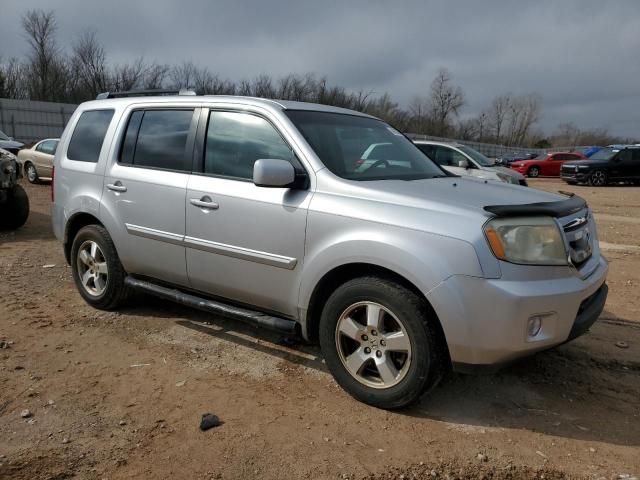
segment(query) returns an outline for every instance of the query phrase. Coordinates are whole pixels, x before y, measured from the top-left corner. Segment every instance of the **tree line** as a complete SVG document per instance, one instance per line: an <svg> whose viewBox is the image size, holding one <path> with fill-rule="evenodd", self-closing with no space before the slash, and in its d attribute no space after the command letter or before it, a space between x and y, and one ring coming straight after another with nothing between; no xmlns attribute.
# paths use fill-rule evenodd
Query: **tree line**
<svg viewBox="0 0 640 480"><path fill-rule="evenodd" d="M536 128L541 112L541 100L536 94L520 95L505 94L495 97L485 110L475 116L463 115L466 98L464 91L455 83L451 72L444 68L440 69L424 94L415 96L405 109L393 100L388 93L377 94L370 90L348 90L312 73L287 75L277 78L265 74L237 81L221 78L206 67L187 60L176 66L145 60L143 56L124 64L109 64L107 53L95 32L87 31L79 35L66 51L58 44L56 19L53 11L29 10L22 16L22 26L29 45L29 55L21 60L13 56L0 64L0 98L26 99L57 102L78 103L95 98L98 93L142 89L193 89L202 94L239 95L319 103L361 111L383 119L401 131L514 146L542 147L595 144L622 143L622 139L613 136L605 129L581 130L572 124L562 124L549 137Z"/></svg>

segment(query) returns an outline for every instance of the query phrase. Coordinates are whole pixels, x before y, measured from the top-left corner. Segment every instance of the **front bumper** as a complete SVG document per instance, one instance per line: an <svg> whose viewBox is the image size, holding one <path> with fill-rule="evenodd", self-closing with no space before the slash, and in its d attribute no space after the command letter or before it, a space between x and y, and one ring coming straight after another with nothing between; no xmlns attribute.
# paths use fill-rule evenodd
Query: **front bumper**
<svg viewBox="0 0 640 480"><path fill-rule="evenodd" d="M428 293L427 297L440 319L447 341L451 359L455 367L488 367L498 365L564 343L586 332L603 310L608 290L605 283L609 265L604 257L600 257L598 265L585 280L575 275L549 279L523 280L487 279L457 275L450 277ZM534 337L528 337L527 326L530 317L539 315L543 317L541 331Z"/></svg>
<svg viewBox="0 0 640 480"><path fill-rule="evenodd" d="M568 173L570 172L561 172L561 179L566 182L584 183L588 182L589 173L574 172Z"/></svg>

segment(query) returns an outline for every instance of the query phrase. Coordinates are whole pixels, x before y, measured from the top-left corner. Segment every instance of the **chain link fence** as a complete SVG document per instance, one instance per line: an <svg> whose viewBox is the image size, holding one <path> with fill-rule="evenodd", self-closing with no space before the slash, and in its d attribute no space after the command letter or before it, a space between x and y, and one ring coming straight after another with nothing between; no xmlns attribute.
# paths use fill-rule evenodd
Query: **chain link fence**
<svg viewBox="0 0 640 480"><path fill-rule="evenodd" d="M45 138L56 138L60 137L68 121L78 105L24 100L0 99L0 130L9 136L28 145Z"/></svg>

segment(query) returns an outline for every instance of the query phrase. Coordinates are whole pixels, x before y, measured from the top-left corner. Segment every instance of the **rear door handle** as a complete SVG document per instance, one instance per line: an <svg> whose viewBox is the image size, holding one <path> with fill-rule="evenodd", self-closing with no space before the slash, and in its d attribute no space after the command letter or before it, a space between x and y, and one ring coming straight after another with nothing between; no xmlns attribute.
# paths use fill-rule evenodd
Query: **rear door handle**
<svg viewBox="0 0 640 480"><path fill-rule="evenodd" d="M208 196L204 196L198 200L194 198L190 199L190 203L195 206L201 208L210 209L214 210L219 208L219 204L215 202Z"/></svg>
<svg viewBox="0 0 640 480"><path fill-rule="evenodd" d="M117 181L113 184L107 184L106 187L111 190L113 191L120 192L125 192L127 191L127 187L123 185L120 181Z"/></svg>

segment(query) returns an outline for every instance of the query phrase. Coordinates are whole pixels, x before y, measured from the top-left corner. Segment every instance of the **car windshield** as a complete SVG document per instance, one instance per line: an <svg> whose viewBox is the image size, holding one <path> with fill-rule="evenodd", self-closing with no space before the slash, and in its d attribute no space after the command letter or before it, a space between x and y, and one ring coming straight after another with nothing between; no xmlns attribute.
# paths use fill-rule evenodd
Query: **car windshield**
<svg viewBox="0 0 640 480"><path fill-rule="evenodd" d="M398 131L380 120L354 115L324 112L293 110L284 111L302 134L323 163L332 173L345 179L361 181L372 180L414 180L450 176L417 148L414 144Z"/></svg>
<svg viewBox="0 0 640 480"><path fill-rule="evenodd" d="M534 157L534 159L538 160L542 160L548 158L549 153L543 152Z"/></svg>
<svg viewBox="0 0 640 480"><path fill-rule="evenodd" d="M0 140L8 141L11 139L5 133L0 130Z"/></svg>
<svg viewBox="0 0 640 480"><path fill-rule="evenodd" d="M614 155L620 151L619 149L609 148L603 148L597 152L592 155L589 159L592 160L607 160L611 159Z"/></svg>
<svg viewBox="0 0 640 480"><path fill-rule="evenodd" d="M459 151L460 150L469 156L477 163L482 166L490 167L495 165L495 162L490 159L474 149L465 145L463 145L458 147Z"/></svg>

